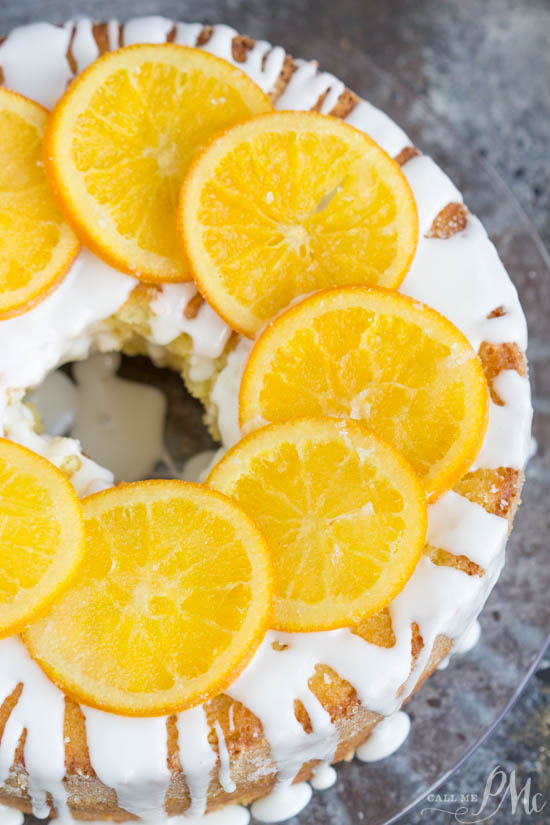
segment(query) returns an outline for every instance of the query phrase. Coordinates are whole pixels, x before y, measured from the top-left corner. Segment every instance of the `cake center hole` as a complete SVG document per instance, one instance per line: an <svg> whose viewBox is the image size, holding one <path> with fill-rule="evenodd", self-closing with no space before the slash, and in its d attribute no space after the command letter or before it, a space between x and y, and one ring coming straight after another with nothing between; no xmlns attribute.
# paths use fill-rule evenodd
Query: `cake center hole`
<svg viewBox="0 0 550 825"><path fill-rule="evenodd" d="M46 433L73 437L80 441L83 452L99 464L113 472L116 481L131 481L154 477L198 480L211 461L218 446L213 440L203 422L204 407L188 393L180 376L172 370L155 367L147 357L129 357L114 353L93 355L86 360L69 364L50 374L40 386L30 394L29 398L41 415Z"/></svg>

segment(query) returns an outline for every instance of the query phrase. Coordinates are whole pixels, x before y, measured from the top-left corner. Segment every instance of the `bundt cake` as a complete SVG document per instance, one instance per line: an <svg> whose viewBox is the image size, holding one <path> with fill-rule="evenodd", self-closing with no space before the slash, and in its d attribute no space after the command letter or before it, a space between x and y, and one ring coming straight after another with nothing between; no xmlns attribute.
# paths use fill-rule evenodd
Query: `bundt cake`
<svg viewBox="0 0 550 825"><path fill-rule="evenodd" d="M225 59L248 74L281 110L314 110L340 118L371 136L400 165L414 193L420 229L415 257L400 291L437 309L461 330L481 359L490 391L488 430L476 462L454 487L429 506L427 542L418 565L402 592L382 611L350 628L310 633L269 631L249 665L224 693L199 706L169 717L129 718L78 705L55 686L31 658L18 636L0 640L0 802L39 816L120 820L187 813L196 817L231 803L247 804L268 794L274 803L294 782L303 805L309 794L302 784L335 762L351 758L383 718L395 714L472 627L502 569L506 542L518 504L529 449L531 410L526 361L526 325L516 292L480 221L469 212L455 186L391 119L312 62L294 59L284 49L240 35L227 26L177 23L156 16L125 22L93 23L85 18L59 27L41 22L14 30L0 44L0 79L5 86L51 108L73 78L99 56L124 44L170 42L198 47ZM180 373L189 391L204 404L206 425L226 449L240 439L237 404L240 380L252 343L232 330L203 299L192 282L151 285L114 269L83 247L64 280L42 302L25 313L0 322L0 414L4 435L46 457L68 475L81 497L113 484L112 473L84 455L77 440L47 435L24 395L60 364L84 358L95 351L141 354ZM278 818L262 802L254 809L259 818Z"/></svg>

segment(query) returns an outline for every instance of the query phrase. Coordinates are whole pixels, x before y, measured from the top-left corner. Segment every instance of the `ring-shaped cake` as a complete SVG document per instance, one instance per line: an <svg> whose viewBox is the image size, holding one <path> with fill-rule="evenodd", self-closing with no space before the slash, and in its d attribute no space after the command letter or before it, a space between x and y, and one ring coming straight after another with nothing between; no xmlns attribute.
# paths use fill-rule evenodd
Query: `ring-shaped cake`
<svg viewBox="0 0 550 825"><path fill-rule="evenodd" d="M269 632L249 665L223 695L173 717L131 719L76 705L46 678L17 637L0 641L0 801L41 817L71 814L79 819L122 819L184 813L198 815L232 802L248 802L271 793L258 815L269 818L293 782L302 782L333 762L350 757L383 717L394 715L442 659L465 642L502 568L506 542L518 502L530 444L531 404L525 357L526 325L516 292L480 221L468 211L457 188L429 157L422 154L392 120L312 62L292 59L283 49L239 35L228 26L175 23L164 18L150 17L98 25L85 19L59 26L39 22L13 31L0 45L0 77L4 85L51 108L72 78L104 52L134 43L167 41L203 48L240 67L271 97L277 109L315 110L342 118L375 139L401 165L417 201L420 235L415 258L400 290L436 308L462 331L482 360L491 395L488 430L475 464L456 486L430 506L427 544L416 570L402 592L382 612L351 629L299 634ZM113 484L113 475L82 453L78 441L39 433L32 410L23 402L26 390L36 386L58 365L87 357L91 351L141 353L180 372L189 390L204 402L207 423L226 448L240 439L237 409L240 378L252 343L232 332L199 295L192 283L148 286L109 267L84 248L63 281L41 304L18 317L0 322L0 420L5 435L43 455L67 473L81 497Z"/></svg>

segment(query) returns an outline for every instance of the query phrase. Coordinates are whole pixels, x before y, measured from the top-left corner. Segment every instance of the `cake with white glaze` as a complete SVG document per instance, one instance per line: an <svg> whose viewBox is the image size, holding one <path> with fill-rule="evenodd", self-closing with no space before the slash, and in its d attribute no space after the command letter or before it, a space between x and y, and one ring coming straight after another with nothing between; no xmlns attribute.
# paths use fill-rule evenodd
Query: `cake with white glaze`
<svg viewBox="0 0 550 825"><path fill-rule="evenodd" d="M131 719L77 706L47 679L17 637L0 641L0 800L35 814L118 820L184 813L198 815L230 802L249 802L271 792L271 797L256 803L255 813L266 819L292 793L305 802L309 792L301 783L290 793L290 784L316 776L319 785L328 764L352 756L381 718L391 716L471 629L502 568L506 540L518 502L529 448L531 408L525 360L526 326L516 292L480 222L468 212L456 187L435 164L413 147L405 134L384 114L345 89L342 83L312 62L294 61L279 47L241 37L227 27L175 23L161 18L142 18L125 23L92 24L86 19L60 27L40 23L13 31L0 46L0 74L5 85L51 108L71 79L102 52L132 43L169 41L204 48L242 68L283 109L316 109L342 118L367 133L400 162L414 194L419 214L419 240L415 258L400 291L437 308L464 333L482 359L491 393L488 431L474 466L456 486L430 506L427 548L406 588L384 611L354 628L305 634L269 632L250 664L225 693L204 705L169 718ZM240 377L252 344L232 331L200 297L192 284L148 286L114 270L83 248L62 284L37 307L18 317L0 322L0 408L4 434L41 454L66 471L82 497L114 482L111 473L83 455L77 441L40 434L33 411L23 403L25 393L62 362L83 359L94 350L148 354L155 363L178 369L188 387L205 405L207 422L226 448L239 440L237 401ZM31 65L23 56L36 55Z"/></svg>

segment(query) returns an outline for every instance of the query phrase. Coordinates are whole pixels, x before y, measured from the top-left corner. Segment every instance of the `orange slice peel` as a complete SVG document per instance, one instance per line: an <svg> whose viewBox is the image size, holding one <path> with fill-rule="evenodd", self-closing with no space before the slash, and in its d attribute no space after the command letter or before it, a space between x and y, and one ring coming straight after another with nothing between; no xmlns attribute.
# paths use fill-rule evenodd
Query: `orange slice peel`
<svg viewBox="0 0 550 825"><path fill-rule="evenodd" d="M264 537L246 513L235 502L200 485L177 481L154 480L116 486L82 500L88 546L79 578L45 618L28 629L23 638L31 654L47 674L66 694L87 705L126 716L158 716L182 710L210 699L230 684L250 659L265 634L272 605L272 568Z"/></svg>
<svg viewBox="0 0 550 825"><path fill-rule="evenodd" d="M283 421L298 415L326 415L360 420L405 455L424 482L430 501L453 486L470 467L482 444L488 417L488 388L480 361L461 332L435 310L394 291L369 287L345 287L319 292L287 310L268 326L253 347L242 378L239 405L240 424L245 432L270 422Z"/></svg>
<svg viewBox="0 0 550 825"><path fill-rule="evenodd" d="M221 459L211 472L205 483L237 500L257 523L268 541L275 569L276 595L272 626L276 630L299 632L327 630L350 625L379 611L397 595L411 576L424 546L427 522L426 496L421 482L404 458L360 423L329 418L306 418L264 427L246 436Z"/></svg>
<svg viewBox="0 0 550 825"><path fill-rule="evenodd" d="M199 49L170 44L132 45L103 55L74 80L51 114L45 141L46 170L68 220L90 248L114 267L151 283L191 280L176 234L176 208L180 185L192 157L214 134L243 119L273 109L270 100L252 80L228 62Z"/></svg>
<svg viewBox="0 0 550 825"><path fill-rule="evenodd" d="M4 88L0 88L0 152L2 159L0 170L0 320L26 312L42 300L55 288L66 273L79 249L78 240L64 218L49 187L42 160L42 143L48 112L39 104Z"/></svg>
<svg viewBox="0 0 550 825"><path fill-rule="evenodd" d="M178 227L194 279L204 297L235 330L253 338L263 326L300 295L336 285L362 283L398 288L415 254L418 221L414 196L400 167L370 137L339 119L313 112L275 112L247 120L213 139L194 161L184 181L179 204Z"/></svg>
<svg viewBox="0 0 550 825"><path fill-rule="evenodd" d="M74 489L64 474L48 461L30 450L6 439L0 438L0 513L2 528L0 536L0 638L14 635L46 613L55 601L71 584L82 562L84 554L84 528L80 504Z"/></svg>

